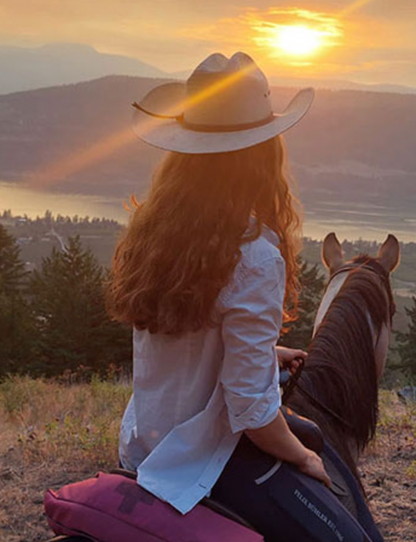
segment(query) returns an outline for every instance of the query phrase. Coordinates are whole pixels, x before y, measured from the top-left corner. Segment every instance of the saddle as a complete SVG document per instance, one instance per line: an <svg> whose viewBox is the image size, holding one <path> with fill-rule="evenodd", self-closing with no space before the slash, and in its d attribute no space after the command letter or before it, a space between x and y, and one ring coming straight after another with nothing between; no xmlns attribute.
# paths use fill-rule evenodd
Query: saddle
<svg viewBox="0 0 416 542"><path fill-rule="evenodd" d="M302 443L306 447L316 452L318 455L321 454L324 448L324 438L321 430L317 424L309 419L308 419L297 414L287 406L282 405L280 409L290 429Z"/></svg>
<svg viewBox="0 0 416 542"><path fill-rule="evenodd" d="M244 520L231 511L210 499L205 499L184 515L139 486L136 481L136 473L119 468L109 474L99 472L96 477L65 486L56 492L49 489L45 495L44 502L47 519L53 531L59 535L68 535L54 540L69 542L190 542L218 542L223 540L229 542L262 542L263 538Z"/></svg>

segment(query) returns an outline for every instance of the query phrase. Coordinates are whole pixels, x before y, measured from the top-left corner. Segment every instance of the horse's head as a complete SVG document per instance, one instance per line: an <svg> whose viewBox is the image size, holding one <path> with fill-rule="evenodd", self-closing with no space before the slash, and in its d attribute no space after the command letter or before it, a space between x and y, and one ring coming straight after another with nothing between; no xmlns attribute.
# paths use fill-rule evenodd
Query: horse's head
<svg viewBox="0 0 416 542"><path fill-rule="evenodd" d="M385 302L383 306L385 313L381 319L381 325L377 327L372 316L368 315L370 326L373 331L373 337L377 375L379 379L383 373L387 356L392 317L394 313L394 303L390 283L390 273L397 268L400 258L400 248L399 243L395 236L389 235L380 248L376 258L366 255L355 258L351 261L345 262L342 247L334 233L330 233L325 238L322 250L322 259L330 274L329 281L315 320L314 335L319 327L332 302L352 273L367 276L368 283L374 287L371 295L383 296Z"/></svg>

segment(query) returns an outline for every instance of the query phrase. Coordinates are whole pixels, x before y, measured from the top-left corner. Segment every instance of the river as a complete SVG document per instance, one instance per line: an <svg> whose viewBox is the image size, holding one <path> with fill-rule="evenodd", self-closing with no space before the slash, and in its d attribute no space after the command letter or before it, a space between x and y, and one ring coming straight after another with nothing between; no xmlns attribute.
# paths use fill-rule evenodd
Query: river
<svg viewBox="0 0 416 542"><path fill-rule="evenodd" d="M355 203L353 208L345 208L341 205L323 201L305 206L304 235L314 239L322 239L329 231L335 231L340 239L348 239L352 241L360 238L370 240L383 241L388 233L393 233L403 242L416 242L416 222L415 213L403 213L399 211L384 209L380 212L371 212L365 207ZM74 194L55 193L35 190L9 183L0 183L0 215L4 209L10 209L13 215L26 215L32 218L44 215L47 209L53 213L71 217L75 215L113 219L123 223L127 222L128 213L122 205L128 201L126 197L108 197Z"/></svg>

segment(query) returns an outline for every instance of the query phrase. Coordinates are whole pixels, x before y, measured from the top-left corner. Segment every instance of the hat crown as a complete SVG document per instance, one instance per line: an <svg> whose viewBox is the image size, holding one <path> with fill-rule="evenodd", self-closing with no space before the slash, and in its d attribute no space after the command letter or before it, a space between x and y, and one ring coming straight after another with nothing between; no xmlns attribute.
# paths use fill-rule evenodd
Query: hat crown
<svg viewBox="0 0 416 542"><path fill-rule="evenodd" d="M185 121L188 125L225 126L236 126L259 122L268 119L272 114L269 86L266 77L250 56L241 52L237 52L229 59L220 53L213 53L197 66L187 81L187 96L186 105L183 115Z"/></svg>
<svg viewBox="0 0 416 542"><path fill-rule="evenodd" d="M271 106L270 91L266 77L250 56L240 51L229 58L220 53L215 53L209 56L197 66L186 82L168 82L152 88L140 101L132 104L135 109L134 128L138 136L147 143L166 150L190 154L231 152L252 146L272 138L284 132L300 121L312 104L314 91L311 87L299 91L280 114L274 114Z"/></svg>
<svg viewBox="0 0 416 542"><path fill-rule="evenodd" d="M193 73L200 71L215 72L220 71L224 71L229 61L226 56L221 53L213 53L205 59L194 69Z"/></svg>

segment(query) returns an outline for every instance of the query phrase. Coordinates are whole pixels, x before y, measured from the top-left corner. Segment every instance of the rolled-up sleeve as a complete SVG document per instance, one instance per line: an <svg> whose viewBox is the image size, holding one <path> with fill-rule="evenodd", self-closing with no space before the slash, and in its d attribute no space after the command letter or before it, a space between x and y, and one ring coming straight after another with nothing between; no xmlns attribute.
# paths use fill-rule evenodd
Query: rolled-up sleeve
<svg viewBox="0 0 416 542"><path fill-rule="evenodd" d="M283 303L285 284L285 266L283 258L279 255L270 258L249 269L245 269L235 280L232 289L228 292L223 304L222 336L224 345L224 357L220 378L224 393L231 429L233 433L248 429L253 429L265 426L277 416L281 401L279 385L279 370L275 348L279 335L282 321Z"/></svg>

